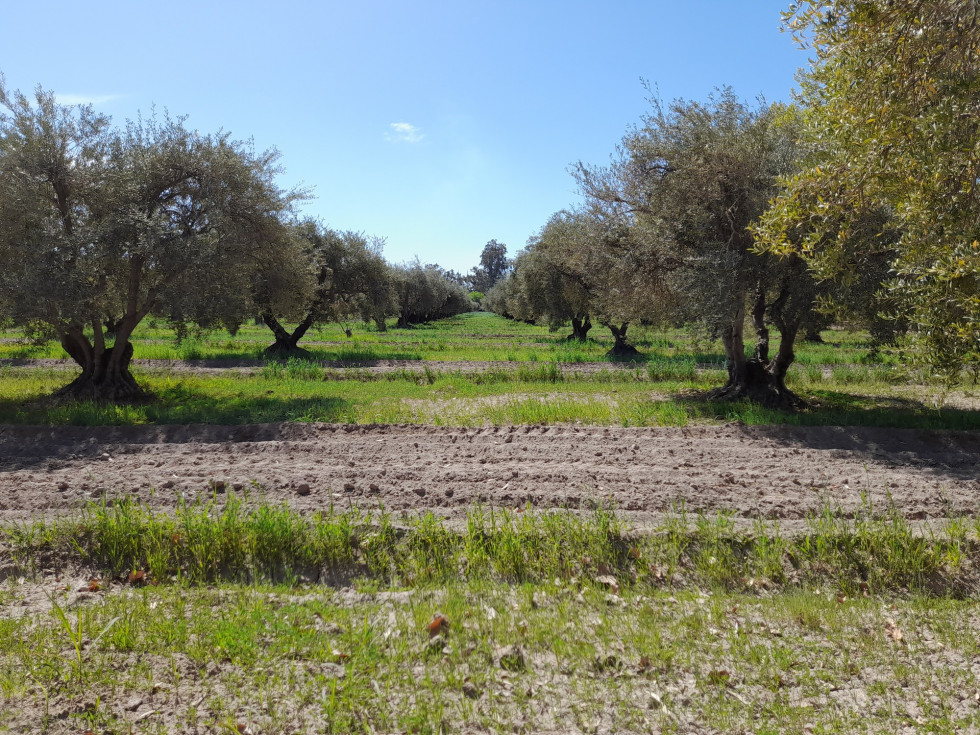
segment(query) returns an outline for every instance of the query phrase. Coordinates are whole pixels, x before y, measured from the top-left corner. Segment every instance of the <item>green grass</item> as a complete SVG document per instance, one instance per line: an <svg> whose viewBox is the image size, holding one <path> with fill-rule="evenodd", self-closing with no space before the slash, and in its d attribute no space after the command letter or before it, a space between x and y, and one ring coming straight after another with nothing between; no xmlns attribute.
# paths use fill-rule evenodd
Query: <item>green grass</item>
<svg viewBox="0 0 980 735"><path fill-rule="evenodd" d="M968 664L977 654L972 604L947 600L859 598L841 602L813 592L765 596L709 590L625 590L612 605L591 581L556 580L518 587L462 584L405 591L219 587L190 589L167 587L134 589L111 582L79 605L74 592L54 592L52 609L5 621L6 645L0 659L0 732L326 732L627 732L895 733L914 723L916 732L965 732L977 726L975 680ZM450 622L447 634L431 643L426 628L437 612Z"/></svg>
<svg viewBox="0 0 980 735"><path fill-rule="evenodd" d="M605 338L572 344L544 328L505 320L490 314L473 313L409 329L360 329L348 340L337 325L327 325L310 333L310 360L259 361L268 337L265 327L247 326L236 336L220 333L193 336L174 346L165 329L147 323L137 339L137 353L158 358L236 358L256 361L249 367L222 374L179 373L168 368L136 367L137 378L158 399L145 405L115 407L89 403L57 404L46 397L70 380L72 372L48 368L0 366L0 422L96 425L148 423L239 423L281 421L315 421L369 423L418 423L468 426L515 423L583 423L601 425L651 426L739 420L749 424L771 423L861 425L948 429L980 429L980 413L964 409L935 410L940 401L938 391L918 383L894 364L865 362L868 343L859 333L825 331L826 344L800 344L800 358L786 381L813 406L796 414L774 411L747 404L710 404L696 397L724 380L722 356L693 333L683 330L664 332L635 330L635 342L644 352L641 361L618 365L604 356L611 342ZM379 375L368 367L388 359L420 360L418 364ZM452 372L427 363L435 360L457 362ZM5 342L0 349L8 354L22 348ZM596 370L595 361L609 362L608 369ZM351 366L328 370L328 364ZM498 361L489 367L478 361Z"/></svg>
<svg viewBox="0 0 980 735"><path fill-rule="evenodd" d="M978 548L977 521L956 518L916 531L890 510L866 507L852 519L827 508L794 537L764 523L740 532L727 516L690 517L680 509L650 533L634 534L612 511L600 506L588 513L472 510L465 524L449 528L431 515L395 519L386 513L333 509L311 515L230 497L162 513L130 501L88 508L79 515L2 530L0 563L21 568L0 587L0 732L406 732L522 731L625 732L898 732L910 721L923 731L960 732L978 725L973 662L980 653L975 632ZM436 639L428 631L439 615L449 622Z"/></svg>
<svg viewBox="0 0 980 735"><path fill-rule="evenodd" d="M750 582L786 588L827 584L846 594L859 594L861 590L975 593L974 563L980 559L980 519L953 517L918 531L894 508L876 509L867 503L855 514L846 515L829 506L807 520L807 531L787 538L776 525L760 520L750 530L739 529L729 515L690 516L680 507L650 532L634 534L613 510L596 501L588 512L471 508L462 527L450 527L431 514L396 518L384 511L331 507L305 516L285 505L271 505L232 493L209 501L179 505L173 514L155 510L140 501L124 498L112 503L93 504L77 514L0 530L0 554L24 569L83 565L112 577L143 569L151 581L202 584L221 580L252 583L368 577L390 585L445 584L459 580L520 584L607 573L630 585L658 585L668 581L740 589Z"/></svg>
<svg viewBox="0 0 980 735"><path fill-rule="evenodd" d="M612 336L601 326L594 327L585 343L565 341L568 329L551 332L546 328L508 320L489 313L476 312L406 329L395 328L393 323L386 332L378 332L373 325L355 325L353 338L347 338L339 324L327 324L311 330L301 344L319 361L362 362L390 359L457 361L563 362L568 363L611 361L605 354L612 345ZM182 360L203 359L261 359L263 349L273 342L271 333L264 325L244 325L234 336L222 330L191 335L178 343L171 329L148 320L140 325L133 337L136 359ZM634 327L631 341L641 350L637 362L661 362L674 356L690 356L697 364L719 366L725 361L719 346L682 329L656 330ZM844 365L861 363L867 356L870 345L865 335L827 331L827 344L800 343L797 358L801 364ZM56 341L33 346L24 342L18 331L0 331L0 358L66 358ZM773 351L778 348L778 337L773 340Z"/></svg>
<svg viewBox="0 0 980 735"><path fill-rule="evenodd" d="M827 389L832 383L794 385L814 406L801 412L782 412L747 403L715 403L697 398L698 394L721 383L721 375L715 372L690 373L682 364L658 372L647 369L611 370L579 375L572 366L561 371L554 363L525 363L512 370L492 369L471 373L403 370L379 376L355 370L339 374L307 362L270 363L254 374L230 370L226 375L174 374L136 370L137 379L156 395L153 402L134 405L111 405L89 402L59 403L47 397L68 380L64 371L34 368L0 368L0 419L3 423L99 425L211 423L228 424L298 421L354 423L410 423L461 426L576 423L630 426L684 426L692 423L742 421L747 424L856 425L969 430L980 428L980 412L950 408L937 411L926 395L921 398L889 385L860 386L861 392Z"/></svg>

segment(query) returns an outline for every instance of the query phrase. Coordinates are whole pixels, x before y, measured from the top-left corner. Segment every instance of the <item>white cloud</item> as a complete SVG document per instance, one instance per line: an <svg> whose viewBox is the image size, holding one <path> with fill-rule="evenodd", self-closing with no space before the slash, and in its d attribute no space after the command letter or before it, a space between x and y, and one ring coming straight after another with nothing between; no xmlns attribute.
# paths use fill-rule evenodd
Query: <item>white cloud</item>
<svg viewBox="0 0 980 735"><path fill-rule="evenodd" d="M424 136L420 129L410 123L402 122L398 122L389 124L389 130L385 135L386 140L390 142L418 143L422 141Z"/></svg>
<svg viewBox="0 0 980 735"><path fill-rule="evenodd" d="M98 95L60 94L55 95L57 103L64 105L91 105L96 106L101 105L119 98L121 95L116 94Z"/></svg>

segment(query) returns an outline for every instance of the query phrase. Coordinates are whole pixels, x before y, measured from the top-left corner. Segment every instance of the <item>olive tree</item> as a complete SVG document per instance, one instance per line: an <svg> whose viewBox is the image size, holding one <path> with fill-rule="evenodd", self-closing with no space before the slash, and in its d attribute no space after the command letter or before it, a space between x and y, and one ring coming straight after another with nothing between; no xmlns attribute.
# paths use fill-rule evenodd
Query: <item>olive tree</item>
<svg viewBox="0 0 980 735"><path fill-rule="evenodd" d="M287 268L277 267L262 271L256 281L256 300L262 309L261 318L275 335L275 343L265 350L267 354L280 356L304 354L298 343L314 324L331 321L340 322L357 317L366 322L373 319L383 331L386 316L396 312L391 275L381 253L383 241L350 231L335 231L310 219L293 226L293 238L298 241L307 265L305 270L300 263ZM293 293L302 305L283 308L284 299L282 294L287 291ZM295 315L297 323L291 332L284 326L283 321ZM301 280L304 270L310 274L312 285ZM294 280L288 285L282 282L284 278Z"/></svg>
<svg viewBox="0 0 980 735"><path fill-rule="evenodd" d="M576 273L563 267L542 244L541 236L531 237L527 247L515 258L512 273L488 294L488 300L495 305L496 288L505 289L506 297L499 302L505 309L498 312L523 321L545 323L554 331L571 321L573 333L568 336L569 340L585 340L592 326L589 314L588 291Z"/></svg>
<svg viewBox="0 0 980 735"><path fill-rule="evenodd" d="M469 311L473 308L473 304L464 288L459 284L447 278L446 272L434 264L422 266L418 261L410 264L392 267L393 286L398 306L398 327L408 327L415 324L452 316Z"/></svg>
<svg viewBox="0 0 980 735"><path fill-rule="evenodd" d="M32 334L56 338L83 372L60 394L107 400L134 400L145 396L128 369L134 352L130 339L135 328L149 313L178 318L201 314L219 302L227 319L247 312L250 272L282 241L283 221L298 193L282 191L275 183L278 154L274 151L259 153L225 133L206 135L186 128L181 119L139 119L120 129L90 107L58 105L52 93L38 88L33 98L7 90L0 79L0 301L9 305L11 319Z"/></svg>
<svg viewBox="0 0 980 735"><path fill-rule="evenodd" d="M683 308L722 340L728 367L728 382L712 396L725 399L748 398L771 405L792 406L801 402L785 385L785 375L795 356L793 348L800 327L811 313L818 287L798 256L780 258L758 252L750 227L778 191L780 177L793 171L799 156L793 111L780 105L751 107L737 98L730 89L723 89L703 103L678 100L666 107L653 98L651 112L623 140L618 157L610 167L596 168L578 164L575 173L587 198L594 206L624 213L635 219L639 242L660 243L654 252L667 251L684 263L671 278L675 288L683 295ZM757 337L752 356L745 351L745 323L751 317ZM781 331L780 347L774 358L769 355L769 324Z"/></svg>
<svg viewBox="0 0 980 735"><path fill-rule="evenodd" d="M958 382L964 367L980 368L980 146L980 5L972 0L806 0L792 3L784 22L814 54L815 63L800 77L804 137L812 151L805 168L790 180L759 228L760 239L774 252L800 254L820 276L837 280L846 287L867 271L869 261L887 259L891 272L885 283L896 316L909 324L916 359L949 386ZM898 237L883 231L873 241L861 232L880 210L887 211Z"/></svg>

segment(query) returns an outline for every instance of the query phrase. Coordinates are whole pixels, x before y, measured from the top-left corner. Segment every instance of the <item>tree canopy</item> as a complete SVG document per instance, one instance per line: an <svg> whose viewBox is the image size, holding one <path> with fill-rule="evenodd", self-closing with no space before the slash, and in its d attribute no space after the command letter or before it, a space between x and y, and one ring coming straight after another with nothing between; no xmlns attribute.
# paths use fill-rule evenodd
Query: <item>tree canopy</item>
<svg viewBox="0 0 980 735"><path fill-rule="evenodd" d="M785 23L815 54L815 64L800 77L804 137L810 149L806 166L791 179L759 226L758 236L772 252L801 254L820 276L854 284L876 261L887 260L891 274L886 284L892 316L908 321L917 359L948 384L956 383L965 365L980 365L980 110L980 6L971 0L807 0L794 3L784 15ZM869 234L867 224L878 219L885 225Z"/></svg>
<svg viewBox="0 0 980 735"><path fill-rule="evenodd" d="M791 111L780 105L749 105L724 88L703 103L678 100L665 107L658 99L651 99L652 111L623 140L618 157L610 167L598 168L579 164L575 172L588 202L604 217L630 221L629 237L618 239L619 259L631 258L630 272L663 281L669 271L672 292L680 294L679 315L700 320L724 344L730 381L717 395L721 398L751 397L766 403L792 405L797 401L784 384L785 374L794 358L793 345L801 325L812 310L815 286L800 258L778 258L758 254L750 227L778 191L779 177L790 173L796 164L795 121ZM752 317L758 335L754 358L745 355L744 327L747 316ZM773 323L781 332L780 352L770 360L768 344L768 323Z"/></svg>
<svg viewBox="0 0 980 735"><path fill-rule="evenodd" d="M472 290L484 293L490 290L507 272L511 264L507 257L507 246L493 239L485 245L481 253L480 264L472 269L468 277Z"/></svg>
<svg viewBox="0 0 980 735"><path fill-rule="evenodd" d="M386 317L397 312L391 272L382 255L383 240L352 231L337 232L311 219L290 226L294 238L299 244L300 262L274 262L259 272L255 287L256 301L261 309L262 319L272 331L277 341L267 349L267 354L288 355L301 353L298 343L313 324L330 321L341 322L353 319L376 322L379 330L384 330ZM298 323L291 333L282 322L294 318Z"/></svg>
<svg viewBox="0 0 980 735"><path fill-rule="evenodd" d="M282 191L275 182L278 154L274 151L259 153L226 133L207 135L186 128L182 119L152 117L133 121L120 129L90 107L59 105L51 93L38 88L33 98L7 90L0 79L0 292L13 322L34 334L56 337L83 372L66 390L66 394L114 400L139 398L143 394L128 370L133 351L129 338L142 319L152 313L179 321L189 318L235 322L247 313L253 269L284 242L284 221L299 193Z"/></svg>

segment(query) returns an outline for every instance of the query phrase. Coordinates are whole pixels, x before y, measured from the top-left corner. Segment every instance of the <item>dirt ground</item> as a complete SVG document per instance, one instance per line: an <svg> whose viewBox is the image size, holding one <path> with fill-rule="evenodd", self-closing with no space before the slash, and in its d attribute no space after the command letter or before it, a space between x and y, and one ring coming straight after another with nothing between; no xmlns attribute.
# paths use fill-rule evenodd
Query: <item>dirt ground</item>
<svg viewBox="0 0 980 735"><path fill-rule="evenodd" d="M729 510L741 518L768 517L792 526L827 502L850 513L860 507L865 494L880 511L892 500L907 517L918 520L944 516L951 510L969 515L980 515L980 434L865 428L724 425L681 428L523 427L452 428L424 426L370 426L284 423L246 426L48 427L0 426L0 523L64 512L94 499L132 494L155 507L171 507L180 500L244 490L306 510L352 504L398 511L431 509L445 517L460 518L472 503L515 508L525 506L587 508L596 502L612 502L637 528L654 522L682 501L689 513Z"/></svg>

